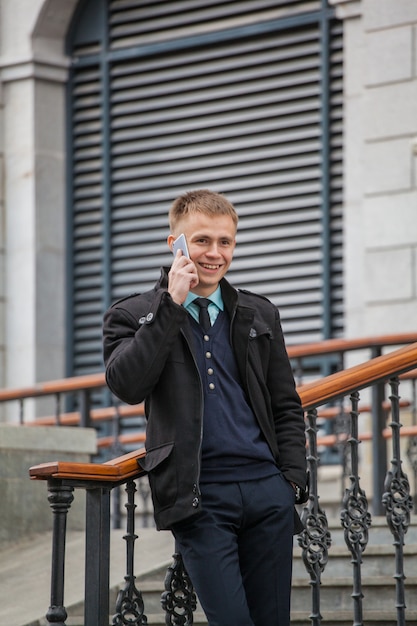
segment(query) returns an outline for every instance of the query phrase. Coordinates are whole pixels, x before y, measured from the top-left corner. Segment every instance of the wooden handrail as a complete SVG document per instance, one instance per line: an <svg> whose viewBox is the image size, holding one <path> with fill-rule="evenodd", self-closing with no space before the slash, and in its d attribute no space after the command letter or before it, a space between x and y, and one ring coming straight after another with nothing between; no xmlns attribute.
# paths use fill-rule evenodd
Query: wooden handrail
<svg viewBox="0 0 417 626"><path fill-rule="evenodd" d="M329 376L323 379L302 385L298 390L304 409L308 410L321 405L333 399L347 395L355 390L359 390L381 381L388 379L392 376L401 374L416 367L417 361L417 342L387 354Z"/></svg>
<svg viewBox="0 0 417 626"><path fill-rule="evenodd" d="M122 483L131 478L140 476L145 473L140 466L140 459L144 458L146 453L145 448L142 448L121 456L102 464L90 463L81 463L61 461L55 461L34 466L30 468L29 473L31 479L41 480L56 479L63 479L90 481L94 481L116 483Z"/></svg>
<svg viewBox="0 0 417 626"><path fill-rule="evenodd" d="M116 443L122 445L126 445L140 443L144 443L146 439L146 435L145 431L140 431L138 432L126 433L118 435L116 438L113 435L101 437L97 439L97 447L100 449L105 448L109 448Z"/></svg>
<svg viewBox="0 0 417 626"><path fill-rule="evenodd" d="M314 356L342 353L367 348L402 345L417 342L417 333L404 333L400 334L385 335L374 337L367 337L356 339L331 339L320 342L307 344L288 346L287 350L289 357L293 359ZM37 383L28 387L8 389L0 389L0 402L72 392L87 389L106 387L105 373L99 373L56 380Z"/></svg>
<svg viewBox="0 0 417 626"><path fill-rule="evenodd" d="M105 376L104 372L89 375L79 376L63 379L41 382L29 387L9 389L0 389L0 402L5 401L14 400L51 395L62 393L68 393L72 391L78 391L82 389L92 389L102 387L106 385Z"/></svg>
<svg viewBox="0 0 417 626"><path fill-rule="evenodd" d="M90 419L92 423L103 422L110 421L116 417L124 418L137 417L144 417L144 404L142 403L138 405L122 405L118 407L111 406L102 408L92 409L90 412ZM59 425L72 426L80 424L80 412L76 411L75 412L63 413L59 415ZM57 417L52 415L48 416L38 417L32 421L27 423L28 426L52 426L57 424Z"/></svg>
<svg viewBox="0 0 417 626"><path fill-rule="evenodd" d="M287 351L290 358L300 358L312 356L328 355L334 353L344 353L350 351L373 348L381 348L385 346L398 346L417 342L417 333L404 333L402 334L397 334L351 339L331 339L320 342L298 345L288 346Z"/></svg>
<svg viewBox="0 0 417 626"><path fill-rule="evenodd" d="M321 436L317 438L317 446L332 447L341 443L345 443L349 440L349 435L345 433L339 435L333 434ZM403 426L401 429L400 436L409 437L417 436L417 425L413 426ZM370 441L372 438L372 433L368 432L362 433L361 431L358 435L358 441ZM392 439L392 428L385 428L382 432L383 439Z"/></svg>
<svg viewBox="0 0 417 626"><path fill-rule="evenodd" d="M417 363L417 342L385 355L314 382L302 386L298 390L305 410L319 406L333 399L347 395L354 391L389 378L415 368ZM35 479L62 479L100 481L119 483L126 479L143 474L138 463L145 453L144 448L102 464L59 462L46 463L30 468L30 478Z"/></svg>

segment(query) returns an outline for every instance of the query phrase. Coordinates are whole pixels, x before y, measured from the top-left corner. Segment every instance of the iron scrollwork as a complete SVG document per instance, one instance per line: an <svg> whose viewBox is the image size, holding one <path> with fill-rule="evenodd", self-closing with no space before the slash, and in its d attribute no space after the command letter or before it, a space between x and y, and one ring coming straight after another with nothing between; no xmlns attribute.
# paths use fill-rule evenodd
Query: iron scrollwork
<svg viewBox="0 0 417 626"><path fill-rule="evenodd" d="M371 525L371 516L368 510L368 502L365 492L360 488L359 467L359 448L358 421L359 413L358 409L359 393L354 391L351 396L350 428L351 434L349 439L351 464L350 487L346 489L343 499L343 508L341 512L341 520L344 531L345 542L352 555L353 573L353 590L352 597L354 601L354 625L359 626L363 625L362 610L362 601L363 597L361 575L362 555L368 543L369 535L368 531Z"/></svg>
<svg viewBox="0 0 417 626"><path fill-rule="evenodd" d="M178 553L173 554L173 564L168 568L164 583L165 589L161 597L161 604L166 615L165 620L166 626L191 626L193 623L193 614L197 606L196 596L190 579L185 569L181 555Z"/></svg>
<svg viewBox="0 0 417 626"><path fill-rule="evenodd" d="M310 576L310 582L312 589L312 613L310 617L313 626L319 626L322 618L320 611L320 593L321 575L328 561L328 550L331 544L331 540L326 513L319 507L318 483L317 423L317 410L313 409L307 413L307 420L308 454L307 458L310 482L309 499L301 514L301 519L305 527L298 537L298 542L302 550L302 556L304 564Z"/></svg>
<svg viewBox="0 0 417 626"><path fill-rule="evenodd" d="M417 506L417 436L409 437L408 445L406 452L407 457L414 476L414 505Z"/></svg>
<svg viewBox="0 0 417 626"><path fill-rule="evenodd" d="M404 549L404 538L410 524L410 513L413 507L413 502L410 493L410 486L407 476L402 470L402 466L400 442L400 427L399 402L400 398L398 393L399 383L398 378L390 379L391 394L390 396L392 420L390 426L392 430L392 452L391 469L387 472L382 500L386 513L386 517L388 525L394 538L396 569L394 576L396 583L396 595L397 621L399 626L405 626L405 598Z"/></svg>
<svg viewBox="0 0 417 626"><path fill-rule="evenodd" d="M134 564L134 546L135 542L138 537L135 533L135 513L136 505L134 502L134 495L136 491L136 487L134 481L129 481L126 486L126 490L128 497L126 505L127 513L127 532L124 538L126 542L127 562L127 572L125 578L126 584L124 588L119 591L116 603L116 613L113 618L113 626L147 626L147 618L144 612L144 604L141 592L135 587Z"/></svg>
<svg viewBox="0 0 417 626"><path fill-rule="evenodd" d="M410 521L410 513L413 507L412 498L410 494L410 486L408 478L402 469L402 465L400 443L400 432L401 425L399 417L399 399L398 390L399 382L397 378L390 381L391 390L391 394L390 398L391 402L392 420L390 426L392 430L392 445L393 457L391 461L391 468L387 473L384 488L383 503L385 507L387 521L392 533L397 541L404 543L404 536L408 529Z"/></svg>

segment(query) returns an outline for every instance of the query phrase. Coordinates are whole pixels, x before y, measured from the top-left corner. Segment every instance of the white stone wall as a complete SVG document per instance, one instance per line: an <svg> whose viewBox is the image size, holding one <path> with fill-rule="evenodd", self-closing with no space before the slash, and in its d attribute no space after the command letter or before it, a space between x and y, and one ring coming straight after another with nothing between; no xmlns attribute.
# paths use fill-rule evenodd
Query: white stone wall
<svg viewBox="0 0 417 626"><path fill-rule="evenodd" d="M417 25L417 2L413 0L363 0L359 2L336 0L337 9L345 22L345 212L346 337L352 337L412 331L417 331Z"/></svg>
<svg viewBox="0 0 417 626"><path fill-rule="evenodd" d="M4 130L3 121L4 117L3 112L3 93L1 81L0 82L0 387L4 387L5 383L5 357L6 353L5 346L5 326L4 322L6 313L5 306L5 286L4 282L5 272L5 219L4 196ZM2 413L0 407L0 417Z"/></svg>
<svg viewBox="0 0 417 626"><path fill-rule="evenodd" d="M0 386L19 387L63 376L65 360L65 92L68 62L64 55L64 36L76 2L64 0L0 0L0 130L0 163L3 173L0 185L1 224L5 230L0 232L0 261L5 248L5 262L0 264ZM8 411L8 420L16 420L17 406L15 412Z"/></svg>

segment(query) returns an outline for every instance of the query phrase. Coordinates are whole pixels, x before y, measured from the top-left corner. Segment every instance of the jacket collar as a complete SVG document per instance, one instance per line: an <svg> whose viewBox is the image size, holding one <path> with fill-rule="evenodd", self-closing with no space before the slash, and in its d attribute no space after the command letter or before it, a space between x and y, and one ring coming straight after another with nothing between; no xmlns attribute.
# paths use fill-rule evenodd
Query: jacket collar
<svg viewBox="0 0 417 626"><path fill-rule="evenodd" d="M161 267L161 270L160 277L155 287L157 289L161 288L163 289L167 289L168 287L168 272L170 271L170 267L169 267L163 266L165 267Z"/></svg>

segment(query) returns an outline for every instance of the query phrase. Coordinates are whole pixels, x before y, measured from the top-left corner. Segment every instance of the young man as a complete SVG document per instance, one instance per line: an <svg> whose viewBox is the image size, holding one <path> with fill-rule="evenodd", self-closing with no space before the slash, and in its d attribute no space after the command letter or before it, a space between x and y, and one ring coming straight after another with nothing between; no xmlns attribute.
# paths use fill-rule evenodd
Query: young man
<svg viewBox="0 0 417 626"><path fill-rule="evenodd" d="M125 298L112 306L104 317L104 355L108 387L122 400L129 403L145 402L147 423L145 468L149 474L157 529L171 529L210 626L288 626L290 622L290 598L293 533L302 530L293 503L305 501L306 470L303 414L285 347L277 308L265 298L246 291L235 289L224 279L234 254L238 218L234 207L223 195L207 190L198 190L181 195L171 206L169 247L182 232L188 244L189 259L178 250L170 269L163 269L160 280L150 292Z"/></svg>

